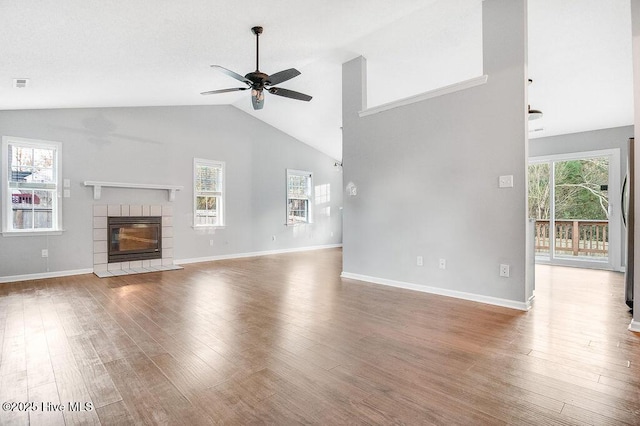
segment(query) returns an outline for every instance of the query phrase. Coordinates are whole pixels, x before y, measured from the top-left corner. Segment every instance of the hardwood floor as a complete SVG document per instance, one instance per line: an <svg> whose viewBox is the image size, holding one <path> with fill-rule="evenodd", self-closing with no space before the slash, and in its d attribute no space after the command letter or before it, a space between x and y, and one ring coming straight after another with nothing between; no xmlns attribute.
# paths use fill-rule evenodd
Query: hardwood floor
<svg viewBox="0 0 640 426"><path fill-rule="evenodd" d="M538 265L535 307L529 313L339 278L341 267L340 249L318 251L186 265L184 270L104 279L86 275L0 285L0 402L15 402L15 411L0 411L0 424L95 424L112 425L143 424L387 424L640 424L640 335L626 331L631 318L624 304L622 274Z"/></svg>

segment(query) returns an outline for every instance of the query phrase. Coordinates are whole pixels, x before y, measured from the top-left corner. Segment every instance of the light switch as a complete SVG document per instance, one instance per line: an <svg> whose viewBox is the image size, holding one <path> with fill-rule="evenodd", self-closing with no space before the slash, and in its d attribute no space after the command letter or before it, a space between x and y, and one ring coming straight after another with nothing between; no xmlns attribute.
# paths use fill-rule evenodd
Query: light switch
<svg viewBox="0 0 640 426"><path fill-rule="evenodd" d="M70 196L70 190L68 189L64 189L63 193L63 197L65 198L69 198Z"/></svg>
<svg viewBox="0 0 640 426"><path fill-rule="evenodd" d="M64 188L70 188L70 179L65 179L64 178L63 183Z"/></svg>
<svg viewBox="0 0 640 426"><path fill-rule="evenodd" d="M506 175L504 176L500 176L499 179L499 187L502 188L513 187L513 175Z"/></svg>

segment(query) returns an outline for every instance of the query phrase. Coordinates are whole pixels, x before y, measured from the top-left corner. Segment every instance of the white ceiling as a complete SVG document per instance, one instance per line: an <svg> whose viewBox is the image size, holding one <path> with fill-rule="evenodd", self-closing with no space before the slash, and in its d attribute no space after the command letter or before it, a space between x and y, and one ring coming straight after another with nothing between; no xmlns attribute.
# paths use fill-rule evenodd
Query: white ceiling
<svg viewBox="0 0 640 426"><path fill-rule="evenodd" d="M630 0L529 0L529 75L533 82L529 88L529 102L532 109L543 110L543 119L529 122L530 138L570 133L633 124L633 90Z"/></svg>
<svg viewBox="0 0 640 426"><path fill-rule="evenodd" d="M229 0L140 0L132 1L60 0L52 3L35 0L4 0L0 2L0 58L0 109L231 104L339 160L342 155L341 118L341 63L361 54L368 59L369 107L481 75L481 0L334 0L316 1L290 0L233 2ZM544 119L532 123L545 129L530 134L534 137L630 124L633 120L629 0L529 0L529 72L535 83L529 88L532 108L544 110ZM214 63L243 74L255 70L255 39L249 29L256 24L265 27L260 40L260 70L270 74L293 66L303 73L280 86L313 95L308 104L267 94L265 109L253 112L247 91L201 97L201 91L240 86L238 82L209 68ZM13 78L30 78L30 88L13 89Z"/></svg>

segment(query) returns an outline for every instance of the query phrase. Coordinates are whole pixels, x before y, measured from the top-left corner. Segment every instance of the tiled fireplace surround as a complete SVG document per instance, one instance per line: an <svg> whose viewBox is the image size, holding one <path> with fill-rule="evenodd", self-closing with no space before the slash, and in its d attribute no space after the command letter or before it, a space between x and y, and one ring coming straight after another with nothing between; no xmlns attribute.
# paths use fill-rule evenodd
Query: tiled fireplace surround
<svg viewBox="0 0 640 426"><path fill-rule="evenodd" d="M102 278L141 273L182 269L173 263L173 213L172 206L162 205L93 205L93 268L95 275ZM107 219L110 216L162 216L162 258L158 259L124 262L108 263L107 242Z"/></svg>

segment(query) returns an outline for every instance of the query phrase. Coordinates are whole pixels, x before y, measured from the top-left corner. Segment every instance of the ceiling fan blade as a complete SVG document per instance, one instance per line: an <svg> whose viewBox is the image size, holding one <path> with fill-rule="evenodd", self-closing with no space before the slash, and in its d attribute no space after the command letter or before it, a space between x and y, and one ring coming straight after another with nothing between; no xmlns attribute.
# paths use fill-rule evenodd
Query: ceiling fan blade
<svg viewBox="0 0 640 426"><path fill-rule="evenodd" d="M267 85L276 85L283 82L293 78L301 74L299 71L294 68L281 71L269 76Z"/></svg>
<svg viewBox="0 0 640 426"><path fill-rule="evenodd" d="M245 83L251 85L252 82L248 79L241 75L223 67L218 65L211 65L211 67L216 69L221 72L237 80Z"/></svg>
<svg viewBox="0 0 640 426"><path fill-rule="evenodd" d="M238 88L233 88L216 90L201 92L201 95L207 95L223 93L246 90L249 88L247 87L242 87Z"/></svg>
<svg viewBox="0 0 640 426"><path fill-rule="evenodd" d="M252 90L252 105L254 110L259 110L263 108L264 104L264 94L262 90Z"/></svg>
<svg viewBox="0 0 640 426"><path fill-rule="evenodd" d="M273 87L269 89L269 93L280 96L303 101L310 101L313 97L302 93L286 89Z"/></svg>

